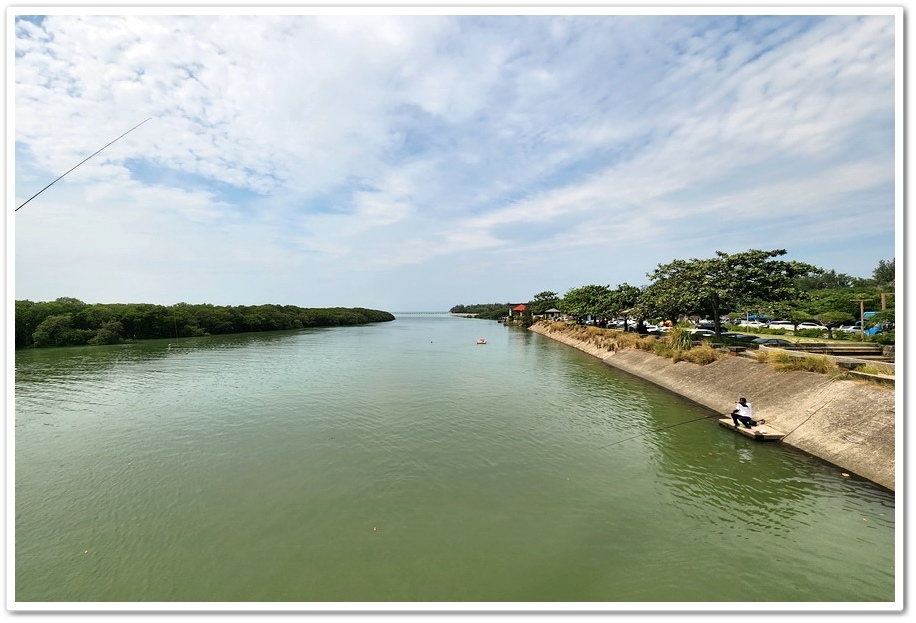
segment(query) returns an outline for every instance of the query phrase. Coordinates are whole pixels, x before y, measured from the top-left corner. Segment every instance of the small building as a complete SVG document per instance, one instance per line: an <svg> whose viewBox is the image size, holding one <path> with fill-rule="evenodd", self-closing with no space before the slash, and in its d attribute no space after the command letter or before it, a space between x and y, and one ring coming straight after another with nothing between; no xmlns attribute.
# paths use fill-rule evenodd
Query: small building
<svg viewBox="0 0 916 623"><path fill-rule="evenodd" d="M550 317L553 321L557 321L558 317L562 312L558 309L554 308L550 308L544 312L545 317Z"/></svg>
<svg viewBox="0 0 916 623"><path fill-rule="evenodd" d="M525 304L519 304L509 308L509 314L510 318L514 316L522 316L527 309L527 307Z"/></svg>

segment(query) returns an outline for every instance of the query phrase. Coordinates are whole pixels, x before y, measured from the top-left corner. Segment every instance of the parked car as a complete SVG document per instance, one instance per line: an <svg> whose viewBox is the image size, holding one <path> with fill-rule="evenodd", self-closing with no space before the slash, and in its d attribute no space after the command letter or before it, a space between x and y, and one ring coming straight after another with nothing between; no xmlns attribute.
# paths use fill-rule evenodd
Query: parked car
<svg viewBox="0 0 916 623"><path fill-rule="evenodd" d="M745 334L733 332L723 332L721 335L722 338L732 341L741 342L752 342L760 337L756 335Z"/></svg>
<svg viewBox="0 0 916 623"><path fill-rule="evenodd" d="M809 329L813 329L825 331L828 329L825 326L815 322L806 321L798 324L797 326L797 330Z"/></svg>
<svg viewBox="0 0 916 623"><path fill-rule="evenodd" d="M758 328L767 326L765 325L767 324L760 321L754 320L743 320L738 323L738 326L751 327L756 327Z"/></svg>
<svg viewBox="0 0 916 623"><path fill-rule="evenodd" d="M791 321L779 320L769 322L768 328L773 329L783 329L791 331L795 330L795 325Z"/></svg>
<svg viewBox="0 0 916 623"><path fill-rule="evenodd" d="M697 328L693 329L690 329L689 332L692 336L697 337L714 337L717 335L714 331L707 329L702 329Z"/></svg>
<svg viewBox="0 0 916 623"><path fill-rule="evenodd" d="M758 337L752 341L754 344L766 346L788 346L793 344L791 341L784 339L768 337Z"/></svg>
<svg viewBox="0 0 916 623"><path fill-rule="evenodd" d="M696 328L701 329L705 329L712 330L715 328L715 324L713 320L704 320L697 321Z"/></svg>

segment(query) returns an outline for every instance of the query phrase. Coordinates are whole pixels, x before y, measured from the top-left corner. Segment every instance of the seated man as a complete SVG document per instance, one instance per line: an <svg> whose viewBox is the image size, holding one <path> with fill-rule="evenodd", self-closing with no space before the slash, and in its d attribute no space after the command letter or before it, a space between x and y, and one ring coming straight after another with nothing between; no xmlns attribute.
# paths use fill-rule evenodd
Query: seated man
<svg viewBox="0 0 916 623"><path fill-rule="evenodd" d="M731 414L733 420L736 428L742 424L749 429L760 424L766 423L764 419L757 421L753 420L753 412L751 406L744 397L738 399Z"/></svg>

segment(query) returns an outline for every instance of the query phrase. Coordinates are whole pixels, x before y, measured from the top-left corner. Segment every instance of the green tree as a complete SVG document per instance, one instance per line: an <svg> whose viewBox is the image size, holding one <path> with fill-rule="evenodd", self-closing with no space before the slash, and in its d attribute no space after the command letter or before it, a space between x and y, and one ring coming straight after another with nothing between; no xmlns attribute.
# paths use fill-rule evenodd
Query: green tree
<svg viewBox="0 0 916 623"><path fill-rule="evenodd" d="M638 304L642 292L639 288L623 283L610 293L611 307L609 311L609 315L622 317L625 321L631 317L637 317L643 320L646 316L640 314L640 309L637 304Z"/></svg>
<svg viewBox="0 0 916 623"><path fill-rule="evenodd" d="M120 322L114 320L105 323L98 329L94 337L88 340L88 344L93 345L116 344L120 342L123 331L123 327Z"/></svg>
<svg viewBox="0 0 916 623"><path fill-rule="evenodd" d="M197 306L197 312L196 310L197 321L202 331L206 334L214 335L232 333L233 331L233 319L230 310L224 307L218 307L209 304Z"/></svg>
<svg viewBox="0 0 916 623"><path fill-rule="evenodd" d="M70 314L50 315L40 323L34 332L32 337L36 346L60 346L70 344L73 340L73 319Z"/></svg>
<svg viewBox="0 0 916 623"><path fill-rule="evenodd" d="M448 310L452 313L458 313L477 314L477 318L484 319L496 320L508 314L508 310L513 306L510 302L504 303L477 304L469 305L457 305Z"/></svg>
<svg viewBox="0 0 916 623"><path fill-rule="evenodd" d="M800 277L796 280L796 284L799 289L803 291L821 290L852 287L862 280L850 276L842 273L838 273L834 270L829 270L817 269L809 275Z"/></svg>
<svg viewBox="0 0 916 623"><path fill-rule="evenodd" d="M636 305L636 315L641 318L659 318L665 320L670 320L673 324L677 322L679 316L683 311L683 305L681 301L679 292L669 288L666 280L660 280L650 284L642 290Z"/></svg>
<svg viewBox="0 0 916 623"><path fill-rule="evenodd" d="M881 259L878 265L873 272L873 279L878 286L893 286L895 283L895 258L887 261Z"/></svg>
<svg viewBox="0 0 916 623"><path fill-rule="evenodd" d="M387 312L362 308L342 308L314 309L270 304L251 307L219 307L181 303L169 307L147 304L86 304L76 299L61 298L51 302L16 301L16 347L112 344L128 340L201 336L211 333L238 333L250 331L284 330L315 326L350 325L394 320L394 316Z"/></svg>
<svg viewBox="0 0 916 623"><path fill-rule="evenodd" d="M817 314L814 318L824 324L827 328L829 339L833 339L833 329L844 324L851 324L855 322L855 317L850 313L839 311L830 311Z"/></svg>
<svg viewBox="0 0 916 623"><path fill-rule="evenodd" d="M561 309L565 312L579 316L587 315L606 316L611 315L614 309L614 303L612 293L608 285L588 285L571 289L563 296Z"/></svg>
<svg viewBox="0 0 916 623"><path fill-rule="evenodd" d="M29 300L17 300L15 303L15 349L27 347L33 345L33 334L43 318L39 317L40 309L39 305Z"/></svg>
<svg viewBox="0 0 916 623"><path fill-rule="evenodd" d="M858 319L860 312L860 306L858 300L861 299L865 301L864 306L866 311L877 310L880 305L880 293L874 288L841 288L808 292L807 299L804 303L804 308L814 317L820 314L831 312L842 312L853 316Z"/></svg>
<svg viewBox="0 0 916 623"><path fill-rule="evenodd" d="M560 304L560 298L556 292L549 291L545 291L535 295L533 299L529 302L528 307L532 314L544 314L548 309L555 308Z"/></svg>
<svg viewBox="0 0 916 623"><path fill-rule="evenodd" d="M78 299L70 297L59 297L52 302L47 304L51 310L51 314L58 315L70 314L71 316L75 316L85 309L87 304Z"/></svg>
<svg viewBox="0 0 916 623"><path fill-rule="evenodd" d="M721 317L726 314L747 307L801 299L803 295L797 286L797 279L818 269L814 266L799 262L775 259L787 254L785 250L764 251L751 249L745 252L729 254L717 250L715 258L705 259L677 260L667 264L662 264L649 276L657 286L650 292L655 295L666 290L666 302L669 307L678 307L678 313L708 315L713 319L716 333L721 333Z"/></svg>

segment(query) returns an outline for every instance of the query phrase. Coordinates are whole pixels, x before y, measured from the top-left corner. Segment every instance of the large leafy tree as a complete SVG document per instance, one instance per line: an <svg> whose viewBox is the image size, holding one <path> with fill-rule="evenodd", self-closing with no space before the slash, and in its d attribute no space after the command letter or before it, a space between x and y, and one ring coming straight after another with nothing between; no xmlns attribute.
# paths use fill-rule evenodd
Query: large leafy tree
<svg viewBox="0 0 916 623"><path fill-rule="evenodd" d="M617 316L622 316L625 321L631 316L642 317L637 306L641 293L640 289L627 283L623 283L610 293L612 305L611 314Z"/></svg>
<svg viewBox="0 0 916 623"><path fill-rule="evenodd" d="M844 324L851 324L855 322L855 317L850 313L834 311L828 311L816 315L815 319L823 323L827 328L827 336L829 339L833 339L833 329Z"/></svg>
<svg viewBox="0 0 916 623"><path fill-rule="evenodd" d="M76 338L73 327L73 317L69 314L60 314L46 317L36 328L33 334L34 343L39 346L59 346L73 344Z"/></svg>
<svg viewBox="0 0 916 623"><path fill-rule="evenodd" d="M590 314L598 316L607 316L612 314L615 306L610 288L606 285L588 285L571 289L563 297L561 310L578 316Z"/></svg>
<svg viewBox="0 0 916 623"><path fill-rule="evenodd" d="M838 273L834 270L829 270L817 269L810 274L799 278L797 281L798 288L804 291L821 290L841 288L847 288L858 285L867 280L853 277L843 273Z"/></svg>
<svg viewBox="0 0 916 623"><path fill-rule="evenodd" d="M880 286L893 286L895 282L895 258L888 261L880 260L878 265L873 272L873 280Z"/></svg>
<svg viewBox="0 0 916 623"><path fill-rule="evenodd" d="M831 312L841 312L858 318L860 310L858 299L865 300L865 310L877 309L880 305L880 293L873 288L835 288L837 289L819 290L808 293L807 299L804 303L804 308L813 317L820 314Z"/></svg>
<svg viewBox="0 0 916 623"><path fill-rule="evenodd" d="M533 299L530 301L528 306L533 314L542 314L549 309L557 307L560 302L560 298L556 292L549 291L545 291L535 295Z"/></svg>
<svg viewBox="0 0 916 623"><path fill-rule="evenodd" d="M660 266L649 276L654 282L642 296L662 296L662 300L654 303L647 300L646 306L667 307L669 311L677 307L679 313L707 315L714 319L716 334L721 332L720 318L725 314L750 306L796 300L804 297L797 285L797 279L818 270L814 266L800 262L777 259L785 255L787 251L779 249L770 251L752 249L731 255L717 250L715 258L703 259L677 260Z"/></svg>
<svg viewBox="0 0 916 623"><path fill-rule="evenodd" d="M650 284L641 291L635 310L636 315L641 318L659 318L676 323L678 316L684 312L679 293L667 287L667 283L663 279Z"/></svg>

